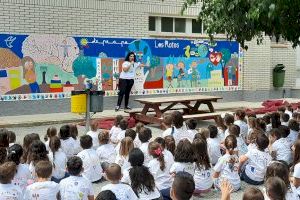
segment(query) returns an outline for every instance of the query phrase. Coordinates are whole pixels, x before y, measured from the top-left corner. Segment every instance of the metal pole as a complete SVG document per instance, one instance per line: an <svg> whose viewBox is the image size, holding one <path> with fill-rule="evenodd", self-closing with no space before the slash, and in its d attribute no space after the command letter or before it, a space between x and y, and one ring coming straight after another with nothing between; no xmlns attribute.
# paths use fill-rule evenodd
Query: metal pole
<svg viewBox="0 0 300 200"><path fill-rule="evenodd" d="M86 126L85 124L86 128L86 134L89 130L90 126L90 91L89 89L85 92L87 92L87 96L86 109Z"/></svg>

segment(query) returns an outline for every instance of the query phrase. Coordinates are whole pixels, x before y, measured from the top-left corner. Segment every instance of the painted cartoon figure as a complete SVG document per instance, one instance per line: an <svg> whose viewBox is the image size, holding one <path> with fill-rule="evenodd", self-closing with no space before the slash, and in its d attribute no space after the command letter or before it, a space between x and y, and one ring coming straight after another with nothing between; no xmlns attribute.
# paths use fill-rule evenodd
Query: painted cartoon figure
<svg viewBox="0 0 300 200"><path fill-rule="evenodd" d="M188 75L189 73L191 80L190 78L191 82L191 87L197 87L197 82L200 78L200 75L198 71L197 70L197 62L195 61L193 61L190 66L190 68L188 72Z"/></svg>
<svg viewBox="0 0 300 200"><path fill-rule="evenodd" d="M38 83L36 81L35 67L35 63L33 59L31 57L27 56L23 58L21 62L22 62L23 70L23 76L25 80L26 80L29 85L32 94L33 93L40 93L40 89Z"/></svg>
<svg viewBox="0 0 300 200"><path fill-rule="evenodd" d="M172 78L174 69L174 65L170 63L171 64L167 64L166 67L166 78L169 83L169 84L168 88L172 87L173 89L172 82L173 79Z"/></svg>
<svg viewBox="0 0 300 200"><path fill-rule="evenodd" d="M177 83L178 83L177 87L181 87L181 83L184 76L185 76L185 72L184 71L185 65L183 61L179 61L179 64L178 62L177 66L179 70L177 77Z"/></svg>

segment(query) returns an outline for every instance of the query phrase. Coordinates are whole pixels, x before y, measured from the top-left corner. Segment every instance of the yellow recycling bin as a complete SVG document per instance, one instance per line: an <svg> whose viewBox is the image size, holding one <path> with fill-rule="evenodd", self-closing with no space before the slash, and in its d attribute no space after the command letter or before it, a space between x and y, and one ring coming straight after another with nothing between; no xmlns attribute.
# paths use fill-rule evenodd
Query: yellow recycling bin
<svg viewBox="0 0 300 200"><path fill-rule="evenodd" d="M71 94L71 112L74 113L86 113L87 107L87 96L86 91L72 91Z"/></svg>

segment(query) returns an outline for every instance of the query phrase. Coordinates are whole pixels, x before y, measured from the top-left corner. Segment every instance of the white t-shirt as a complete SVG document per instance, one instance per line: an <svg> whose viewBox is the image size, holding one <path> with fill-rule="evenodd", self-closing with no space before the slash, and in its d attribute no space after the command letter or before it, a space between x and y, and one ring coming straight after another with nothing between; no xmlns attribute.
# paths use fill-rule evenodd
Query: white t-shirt
<svg viewBox="0 0 300 200"><path fill-rule="evenodd" d="M162 134L162 136L163 138L169 135L171 135L172 131L172 127L171 127L169 128L168 128L165 130L164 131Z"/></svg>
<svg viewBox="0 0 300 200"><path fill-rule="evenodd" d="M115 162L116 154L114 146L111 144L104 144L100 146L99 146L96 151L97 154L100 160L100 163L104 162L113 163Z"/></svg>
<svg viewBox="0 0 300 200"><path fill-rule="evenodd" d="M240 127L240 135L239 135L246 143L248 131L248 127L247 123L241 120L238 120L234 121L234 124Z"/></svg>
<svg viewBox="0 0 300 200"><path fill-rule="evenodd" d="M21 190L20 187L17 186L13 184L1 184L0 182L0 200L23 200L23 195Z"/></svg>
<svg viewBox="0 0 300 200"><path fill-rule="evenodd" d="M45 142L46 150L49 151L50 151L50 147L49 146L50 142L50 138L47 138L49 139Z"/></svg>
<svg viewBox="0 0 300 200"><path fill-rule="evenodd" d="M200 166L200 169L195 163L195 172L194 177L195 185L195 189L200 190L206 190L212 187L213 183L212 172L212 168L207 169L206 170L204 166Z"/></svg>
<svg viewBox="0 0 300 200"><path fill-rule="evenodd" d="M100 180L102 177L102 172L103 172L98 155L94 149L86 149L78 153L78 157L80 157L81 158L83 162L83 166L84 170L82 174L82 176L93 182Z"/></svg>
<svg viewBox="0 0 300 200"><path fill-rule="evenodd" d="M172 173L176 173L182 171L190 173L192 175L194 175L195 171L195 168L194 163L188 163L174 162L171 167L170 170L171 175Z"/></svg>
<svg viewBox="0 0 300 200"><path fill-rule="evenodd" d="M293 177L298 178L300 179L300 163L297 163L294 167Z"/></svg>
<svg viewBox="0 0 300 200"><path fill-rule="evenodd" d="M152 158L153 157L149 155L148 148L149 142L145 142L147 143L142 143L141 147L140 145L140 150L143 152L144 156L144 165L148 165L148 164Z"/></svg>
<svg viewBox="0 0 300 200"><path fill-rule="evenodd" d="M96 131L91 131L87 132L87 136L88 135L92 137L93 147L93 149L96 150L99 146L99 141L98 136L100 133L100 131L98 130Z"/></svg>
<svg viewBox="0 0 300 200"><path fill-rule="evenodd" d="M128 161L128 156L124 157L119 155L118 153L115 160L115 163L121 166L122 170L122 171L130 167L131 166L129 162Z"/></svg>
<svg viewBox="0 0 300 200"><path fill-rule="evenodd" d="M172 183L172 178L170 174L170 170L172 163L168 163L165 159L165 169L162 171L160 168L160 162L156 159L158 158L155 158L151 160L148 165L150 173L153 175L155 181L156 187L160 190L170 188Z"/></svg>
<svg viewBox="0 0 300 200"><path fill-rule="evenodd" d="M138 137L138 135L136 135L136 136L133 142L134 142L134 147L137 148L141 148L139 147L143 144L142 143Z"/></svg>
<svg viewBox="0 0 300 200"><path fill-rule="evenodd" d="M292 152L290 146L290 142L286 139L288 138L281 138L277 140L272 144L272 151L276 151L276 160L282 160L290 164L292 160Z"/></svg>
<svg viewBox="0 0 300 200"><path fill-rule="evenodd" d="M246 175L251 179L255 181L263 181L266 171L267 167L271 161L272 159L272 158L269 153L264 152L257 149L253 149L249 151L244 155L248 158L248 163L246 164L245 171Z"/></svg>
<svg viewBox="0 0 300 200"><path fill-rule="evenodd" d="M123 131L121 129L121 128L114 126L110 129L109 135L110 133L110 138L111 142L116 144L118 142L118 138L119 132Z"/></svg>
<svg viewBox="0 0 300 200"><path fill-rule="evenodd" d="M50 150L48 155L49 159L53 164L53 169L52 176L58 179L64 178L66 170L67 158L66 154L60 149L54 154L54 161L53 158L53 152L51 151Z"/></svg>
<svg viewBox="0 0 300 200"><path fill-rule="evenodd" d="M244 155L248 152L248 148L246 144L242 138L240 137L236 137L237 141L237 145L238 153L239 156Z"/></svg>
<svg viewBox="0 0 300 200"><path fill-rule="evenodd" d="M185 124L185 122L182 127L177 129L178 128L174 127L174 133L173 135L176 145L178 144L180 140L184 139L188 139L191 143L193 141L195 134L195 132L191 130L188 130Z"/></svg>
<svg viewBox="0 0 300 200"><path fill-rule="evenodd" d="M218 126L217 130L218 128L218 133L217 138L219 139L219 143L220 142L225 140L225 131L224 131L220 128Z"/></svg>
<svg viewBox="0 0 300 200"><path fill-rule="evenodd" d="M126 138L125 137L125 134L126 130L121 130L118 135L117 138L118 142L120 143L122 139Z"/></svg>
<svg viewBox="0 0 300 200"><path fill-rule="evenodd" d="M57 197L58 192L59 194L59 185L56 183L52 181L47 181L45 182L36 182L32 184L27 187L24 195L24 199L29 200L37 200L35 199L44 200L55 200Z"/></svg>
<svg viewBox="0 0 300 200"><path fill-rule="evenodd" d="M165 149L163 151L165 161L169 163L171 163L171 165L174 163L174 159L173 155L169 150Z"/></svg>
<svg viewBox="0 0 300 200"><path fill-rule="evenodd" d="M241 184L241 182L239 174L238 175L239 160L237 156L238 155L233 155L225 154L220 158L214 168L215 173L216 172L220 172L219 180L220 179L227 179L232 185L235 191L236 191L240 188ZM233 159L236 161L233 163L228 162L232 159Z"/></svg>
<svg viewBox="0 0 300 200"><path fill-rule="evenodd" d="M126 184L119 183L117 184L108 184L102 187L101 190L102 191L109 190L113 192L116 196L118 200L136 200L138 199L136 195L130 186Z"/></svg>
<svg viewBox="0 0 300 200"><path fill-rule="evenodd" d="M287 140L290 142L291 146L297 141L298 137L298 132L293 130L290 130L290 134L287 136Z"/></svg>
<svg viewBox="0 0 300 200"><path fill-rule="evenodd" d="M13 181L12 179L12 184L19 186L23 192L26 189L28 180L31 179L31 173L27 164L19 164L17 167L17 173L15 175Z"/></svg>
<svg viewBox="0 0 300 200"><path fill-rule="evenodd" d="M66 155L68 159L69 158L73 156L74 155L75 155L80 152L81 148L79 142L75 140L71 137L65 140L62 140L61 138L61 148Z"/></svg>
<svg viewBox="0 0 300 200"><path fill-rule="evenodd" d="M70 177L63 179L59 184L60 193L61 197L61 200L88 200L88 196L90 196L94 195L94 193L92 185L90 181L83 177L79 176L70 176Z"/></svg>
<svg viewBox="0 0 300 200"><path fill-rule="evenodd" d="M207 142L208 154L211 162L214 166L216 164L218 160L221 156L220 146L220 142L218 138L207 138Z"/></svg>
<svg viewBox="0 0 300 200"><path fill-rule="evenodd" d="M227 128L224 133L224 141L226 138L230 133L229 134L229 129Z"/></svg>
<svg viewBox="0 0 300 200"><path fill-rule="evenodd" d="M140 62L132 64L128 61L124 61L126 62L123 62L122 66L122 70L124 67L129 67L128 71L126 73L123 69L122 72L120 74L120 79L134 79L135 75L135 71L136 69L140 64Z"/></svg>
<svg viewBox="0 0 300 200"><path fill-rule="evenodd" d="M285 109L285 113L289 115L289 119L292 119L293 112L286 110Z"/></svg>

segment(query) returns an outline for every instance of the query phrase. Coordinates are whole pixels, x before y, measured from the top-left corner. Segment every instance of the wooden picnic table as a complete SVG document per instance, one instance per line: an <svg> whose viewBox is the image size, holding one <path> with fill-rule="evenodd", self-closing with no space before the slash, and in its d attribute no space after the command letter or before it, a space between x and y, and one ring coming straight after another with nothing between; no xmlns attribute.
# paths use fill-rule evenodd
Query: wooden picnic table
<svg viewBox="0 0 300 200"><path fill-rule="evenodd" d="M183 115L191 115L207 113L211 113L215 112L212 102L217 102L218 99L222 99L223 98L218 96L196 95L186 95L182 96L178 96L160 97L160 96L153 98L141 98L134 100L144 105L142 111L134 113L134 118L139 121L149 123L162 123L162 114L170 110L174 110L174 106L178 106L179 105L183 106L182 111L183 109ZM200 104L206 104L209 110L208 112L207 111L199 110ZM151 111L155 113L151 115Z"/></svg>

